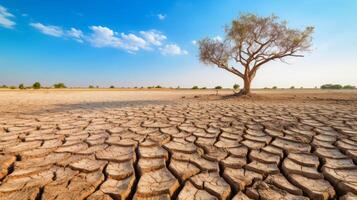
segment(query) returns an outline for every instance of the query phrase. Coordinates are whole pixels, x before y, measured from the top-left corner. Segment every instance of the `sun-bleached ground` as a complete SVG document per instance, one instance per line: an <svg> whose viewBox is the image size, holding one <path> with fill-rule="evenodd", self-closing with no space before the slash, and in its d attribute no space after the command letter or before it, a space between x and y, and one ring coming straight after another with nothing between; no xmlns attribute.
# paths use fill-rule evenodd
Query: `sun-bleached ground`
<svg viewBox="0 0 357 200"><path fill-rule="evenodd" d="M168 90L164 89L160 90L155 89L149 90L131 90L109 89L43 89L39 90L0 90L0 112L20 112L42 110L53 108L55 106L89 106L96 107L104 104L121 107L123 106L151 104L168 103L182 99L183 96L190 98L198 94L215 94L215 91L193 90ZM222 91L221 94L232 94L232 91Z"/></svg>
<svg viewBox="0 0 357 200"><path fill-rule="evenodd" d="M56 107L61 110L61 106L65 108L82 106L83 107L91 107L93 108L105 105L114 107L133 106L151 104L160 104L180 102L199 96L198 100L201 101L221 99L222 96L234 94L232 90L219 90L217 95L217 90L192 90L148 89L61 89L22 90L10 90L0 89L0 112L15 112L42 111ZM326 90L302 89L289 90L256 90L252 92L258 96L251 98L236 99L235 101L249 100L270 102L271 101L303 101L312 102L321 100L322 101L340 100L342 101L357 100L357 90L344 90L336 91Z"/></svg>
<svg viewBox="0 0 357 200"><path fill-rule="evenodd" d="M15 199L153 199L246 199L336 199L343 196L353 199L357 194L357 91L288 90L256 90L254 95L246 97L231 97L232 90L220 90L216 96L216 90L68 90L0 90L0 200Z"/></svg>

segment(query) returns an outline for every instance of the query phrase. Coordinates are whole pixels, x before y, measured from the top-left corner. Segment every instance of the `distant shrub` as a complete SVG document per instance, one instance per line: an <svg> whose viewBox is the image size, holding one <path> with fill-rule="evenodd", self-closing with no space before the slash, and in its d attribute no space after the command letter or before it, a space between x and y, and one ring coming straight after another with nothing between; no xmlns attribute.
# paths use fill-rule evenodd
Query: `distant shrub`
<svg viewBox="0 0 357 200"><path fill-rule="evenodd" d="M163 88L159 85L158 85L156 86L154 87L156 88Z"/></svg>
<svg viewBox="0 0 357 200"><path fill-rule="evenodd" d="M91 88L91 89L95 87L93 85L89 85L88 89L89 88Z"/></svg>
<svg viewBox="0 0 357 200"><path fill-rule="evenodd" d="M198 86L193 86L192 89L199 89Z"/></svg>
<svg viewBox="0 0 357 200"><path fill-rule="evenodd" d="M111 89L115 88L112 84L110 87Z"/></svg>
<svg viewBox="0 0 357 200"><path fill-rule="evenodd" d="M216 86L215 89L222 89L222 86Z"/></svg>
<svg viewBox="0 0 357 200"><path fill-rule="evenodd" d="M343 88L342 85L338 84L325 84L320 87L322 89L342 89Z"/></svg>
<svg viewBox="0 0 357 200"><path fill-rule="evenodd" d="M272 89L277 89L277 86L273 86Z"/></svg>
<svg viewBox="0 0 357 200"><path fill-rule="evenodd" d="M24 84L21 84L17 87L20 89L25 89L25 88Z"/></svg>
<svg viewBox="0 0 357 200"><path fill-rule="evenodd" d="M265 90L270 89L267 87L262 88Z"/></svg>
<svg viewBox="0 0 357 200"><path fill-rule="evenodd" d="M58 83L53 85L55 89L56 88L66 88L65 84L63 83Z"/></svg>
<svg viewBox="0 0 357 200"><path fill-rule="evenodd" d="M351 85L347 85L343 86L343 89L356 89L356 87Z"/></svg>
<svg viewBox="0 0 357 200"><path fill-rule="evenodd" d="M293 86L291 86L290 89L295 89L295 87Z"/></svg>
<svg viewBox="0 0 357 200"><path fill-rule="evenodd" d="M16 86L10 86L10 89L16 89Z"/></svg>
<svg viewBox="0 0 357 200"><path fill-rule="evenodd" d="M40 89L41 88L41 84L38 82L36 82L31 86L35 89Z"/></svg>
<svg viewBox="0 0 357 200"><path fill-rule="evenodd" d="M206 87L202 87L201 89L208 89Z"/></svg>
<svg viewBox="0 0 357 200"><path fill-rule="evenodd" d="M8 88L8 86L6 85L2 85L1 88Z"/></svg>
<svg viewBox="0 0 357 200"><path fill-rule="evenodd" d="M238 84L234 84L233 87L234 90L238 90L240 87L240 85Z"/></svg>

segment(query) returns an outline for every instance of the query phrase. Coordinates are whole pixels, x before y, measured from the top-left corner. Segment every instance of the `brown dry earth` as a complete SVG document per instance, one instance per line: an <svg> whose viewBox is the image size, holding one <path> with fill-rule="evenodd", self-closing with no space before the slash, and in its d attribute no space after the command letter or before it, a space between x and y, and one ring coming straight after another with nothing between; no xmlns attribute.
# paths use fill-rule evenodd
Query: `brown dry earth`
<svg viewBox="0 0 357 200"><path fill-rule="evenodd" d="M61 91L50 90L46 91L0 91L0 200L7 199L25 200L32 199L109 199L235 199L357 199L357 92L305 91L258 91L254 97L234 98L210 95L216 91ZM232 93L223 90L221 94ZM192 97L199 94L199 98Z"/></svg>

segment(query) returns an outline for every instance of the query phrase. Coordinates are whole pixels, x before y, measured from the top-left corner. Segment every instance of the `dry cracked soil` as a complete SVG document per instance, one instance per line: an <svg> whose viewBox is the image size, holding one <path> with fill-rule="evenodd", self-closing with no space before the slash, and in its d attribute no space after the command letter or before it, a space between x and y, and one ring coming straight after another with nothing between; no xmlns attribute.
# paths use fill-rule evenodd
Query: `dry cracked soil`
<svg viewBox="0 0 357 200"><path fill-rule="evenodd" d="M357 118L356 93L335 99L326 99L324 94L312 99L303 97L297 100L295 94L291 98L274 101L270 98L255 101L251 99L230 99L188 98L194 94L179 93L168 98L146 98L149 102L136 104L121 104L111 102L96 104L90 96L98 96L95 92L91 94L61 94L56 101L49 102L49 93L25 94L7 92L0 94L0 200L58 199L85 199L89 200L132 199L177 199L181 200L200 199L240 200L251 199L289 199L293 200L318 199L357 199ZM47 102L36 102L42 96ZM81 104L78 95L84 95ZM58 106L60 100L67 103ZM180 99L182 95L188 96L184 100Z"/></svg>

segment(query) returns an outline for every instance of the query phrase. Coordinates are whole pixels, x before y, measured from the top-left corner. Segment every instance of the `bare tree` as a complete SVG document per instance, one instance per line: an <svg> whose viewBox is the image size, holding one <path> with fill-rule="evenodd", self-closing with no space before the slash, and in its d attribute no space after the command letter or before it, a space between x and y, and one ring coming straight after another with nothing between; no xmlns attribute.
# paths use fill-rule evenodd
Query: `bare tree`
<svg viewBox="0 0 357 200"><path fill-rule="evenodd" d="M251 82L254 78L258 69L265 64L271 61L279 60L284 62L284 58L289 57L303 57L302 53L310 50L312 43L312 34L315 27L307 27L303 30L293 29L287 27L287 21L278 21L278 17L274 15L267 17L260 17L253 14L242 14L237 20L233 20L231 26L227 26L225 30L226 36L223 41L215 39L205 38L199 41L200 61L206 64L213 64L234 74L242 78L244 82L244 86L239 94L250 94Z"/></svg>

